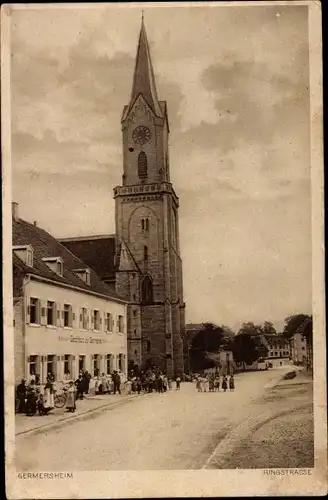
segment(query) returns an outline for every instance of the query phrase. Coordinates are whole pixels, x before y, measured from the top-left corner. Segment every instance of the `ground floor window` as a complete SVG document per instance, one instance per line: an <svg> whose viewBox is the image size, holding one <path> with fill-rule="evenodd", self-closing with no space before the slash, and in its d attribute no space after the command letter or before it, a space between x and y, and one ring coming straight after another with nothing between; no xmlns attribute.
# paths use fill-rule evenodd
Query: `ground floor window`
<svg viewBox="0 0 328 500"><path fill-rule="evenodd" d="M96 353L93 357L93 374L94 376L98 376L99 372L100 364L100 356L97 354Z"/></svg>
<svg viewBox="0 0 328 500"><path fill-rule="evenodd" d="M119 354L118 361L118 367L119 371L123 371L123 355L121 354Z"/></svg>
<svg viewBox="0 0 328 500"><path fill-rule="evenodd" d="M85 357L84 355L80 355L79 358L79 373L80 371L85 369Z"/></svg>
<svg viewBox="0 0 328 500"><path fill-rule="evenodd" d="M34 376L36 375L37 365L37 356L35 355L31 355L29 358L29 374L30 376Z"/></svg>
<svg viewBox="0 0 328 500"><path fill-rule="evenodd" d="M71 373L71 355L65 355L64 358L64 374L67 375Z"/></svg>
<svg viewBox="0 0 328 500"><path fill-rule="evenodd" d="M111 372L111 358L112 358L111 354L107 354L106 357L106 368L107 374L110 374Z"/></svg>
<svg viewBox="0 0 328 500"><path fill-rule="evenodd" d="M47 376L52 376L54 380L55 378L55 355L48 355L47 358Z"/></svg>

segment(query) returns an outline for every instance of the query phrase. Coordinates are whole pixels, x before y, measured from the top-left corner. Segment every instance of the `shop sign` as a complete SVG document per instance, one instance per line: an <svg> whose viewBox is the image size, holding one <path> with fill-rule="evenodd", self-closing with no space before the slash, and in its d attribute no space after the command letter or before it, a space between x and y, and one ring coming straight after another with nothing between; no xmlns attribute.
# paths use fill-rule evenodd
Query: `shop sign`
<svg viewBox="0 0 328 500"><path fill-rule="evenodd" d="M104 344L109 341L108 340L94 337L84 337L71 335L68 337L59 336L59 341L64 341L73 343L84 344Z"/></svg>

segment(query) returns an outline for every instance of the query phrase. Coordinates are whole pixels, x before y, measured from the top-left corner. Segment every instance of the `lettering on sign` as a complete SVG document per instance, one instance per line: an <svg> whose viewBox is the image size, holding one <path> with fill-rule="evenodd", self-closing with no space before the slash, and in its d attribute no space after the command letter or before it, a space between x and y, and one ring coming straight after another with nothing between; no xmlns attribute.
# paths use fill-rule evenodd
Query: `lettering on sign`
<svg viewBox="0 0 328 500"><path fill-rule="evenodd" d="M73 343L86 344L104 344L108 342L108 340L99 338L87 337L75 336L71 335L68 337L59 336L59 341L64 341Z"/></svg>

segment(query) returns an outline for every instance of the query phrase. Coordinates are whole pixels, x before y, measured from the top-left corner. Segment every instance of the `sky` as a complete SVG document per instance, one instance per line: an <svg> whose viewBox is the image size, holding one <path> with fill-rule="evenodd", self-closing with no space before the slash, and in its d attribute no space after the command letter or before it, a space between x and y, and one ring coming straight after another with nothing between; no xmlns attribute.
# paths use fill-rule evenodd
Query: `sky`
<svg viewBox="0 0 328 500"><path fill-rule="evenodd" d="M171 180L180 199L180 246L183 259L184 294L187 322L213 321L236 329L244 321L272 321L280 329L286 316L297 313L311 313L311 207L308 30L307 6L287 5L184 7L163 5L159 7L144 6L144 16L159 97L167 101L170 126L170 158ZM56 237L115 233L113 187L121 184L122 160L121 113L130 96L136 51L141 19L141 7L137 5L105 5L80 8L72 3L68 9L61 7L13 10L11 20L11 100L13 199L19 203L20 217L39 225Z"/></svg>

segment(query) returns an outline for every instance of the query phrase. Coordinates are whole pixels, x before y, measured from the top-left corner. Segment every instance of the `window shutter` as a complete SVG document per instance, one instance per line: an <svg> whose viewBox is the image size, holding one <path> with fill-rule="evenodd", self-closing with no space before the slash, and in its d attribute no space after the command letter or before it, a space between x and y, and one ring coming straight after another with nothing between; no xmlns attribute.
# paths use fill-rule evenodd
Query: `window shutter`
<svg viewBox="0 0 328 500"><path fill-rule="evenodd" d="M30 324L30 298L27 298L26 307L26 323Z"/></svg>
<svg viewBox="0 0 328 500"><path fill-rule="evenodd" d="M91 329L94 329L95 328L94 321L94 310L92 309L90 310L91 320Z"/></svg>
<svg viewBox="0 0 328 500"><path fill-rule="evenodd" d="M52 313L53 317L52 325L57 325L57 306L55 302L53 305Z"/></svg>
<svg viewBox="0 0 328 500"><path fill-rule="evenodd" d="M102 313L99 313L99 330L102 331Z"/></svg>
<svg viewBox="0 0 328 500"><path fill-rule="evenodd" d="M80 309L80 313L79 317L80 325L79 325L81 329L83 325L83 314L82 309Z"/></svg>
<svg viewBox="0 0 328 500"><path fill-rule="evenodd" d="M72 327L73 325L73 316L72 307L70 304L68 314L69 327Z"/></svg>
<svg viewBox="0 0 328 500"><path fill-rule="evenodd" d="M41 325L46 325L47 321L47 302L43 300L41 302Z"/></svg>
<svg viewBox="0 0 328 500"><path fill-rule="evenodd" d="M37 323L40 324L41 324L41 302L38 298L37 305Z"/></svg>
<svg viewBox="0 0 328 500"><path fill-rule="evenodd" d="M114 322L112 314L110 314L110 329L112 333L114 330Z"/></svg>

